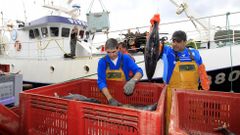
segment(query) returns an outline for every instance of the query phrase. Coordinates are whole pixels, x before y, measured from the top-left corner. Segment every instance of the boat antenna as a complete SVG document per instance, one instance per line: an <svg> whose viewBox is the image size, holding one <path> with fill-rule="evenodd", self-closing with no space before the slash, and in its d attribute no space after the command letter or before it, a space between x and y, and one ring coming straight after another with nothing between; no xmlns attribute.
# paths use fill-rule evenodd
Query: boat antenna
<svg viewBox="0 0 240 135"><path fill-rule="evenodd" d="M4 24L3 21L5 21L3 20L3 12L1 11L1 20L2 20L2 24L0 28L0 34L1 34L0 36L1 36L1 38L0 41L3 41L2 31L3 31L3 26L4 26ZM1 47L2 45L0 44L0 52L1 52ZM1 42L0 43L1 43Z"/></svg>
<svg viewBox="0 0 240 135"><path fill-rule="evenodd" d="M24 11L24 19L26 23L27 21L26 8L24 0L22 0L22 3Z"/></svg>
<svg viewBox="0 0 240 135"><path fill-rule="evenodd" d="M79 17L80 13L80 5L78 4L74 4L72 5L72 9L66 8L62 6L60 6L54 5L53 1L51 1L51 4L46 4L44 0L44 4L43 7L51 10L53 12L51 13L52 15L54 10L55 11L60 14L63 13L67 15L71 16L71 18L76 19ZM72 1L73 0L70 0L66 3L69 5Z"/></svg>
<svg viewBox="0 0 240 135"><path fill-rule="evenodd" d="M4 21L3 18L3 12L1 10L1 15L2 23L2 27L4 25L3 22Z"/></svg>
<svg viewBox="0 0 240 135"><path fill-rule="evenodd" d="M230 25L229 18L230 12L227 12L226 15L226 28L228 37L228 41L230 44L229 50L230 48L229 52L230 50L230 58L231 72L229 73L232 73L233 67L232 56L233 58L232 53L232 44L230 42ZM230 81L231 85L230 86L230 92L233 92L233 81ZM231 30L233 31L232 36L234 37L234 31L235 30ZM233 37L233 41L232 41L234 44L234 39Z"/></svg>

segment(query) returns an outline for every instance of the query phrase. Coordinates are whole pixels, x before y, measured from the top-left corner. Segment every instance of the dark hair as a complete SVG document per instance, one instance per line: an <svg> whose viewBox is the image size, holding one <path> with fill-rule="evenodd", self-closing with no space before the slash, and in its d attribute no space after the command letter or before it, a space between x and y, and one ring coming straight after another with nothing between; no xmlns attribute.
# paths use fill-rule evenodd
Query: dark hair
<svg viewBox="0 0 240 135"><path fill-rule="evenodd" d="M174 40L183 41L181 40L186 41L187 40L187 36L185 32L181 30L177 30L179 31L175 31L172 36L172 40Z"/></svg>
<svg viewBox="0 0 240 135"><path fill-rule="evenodd" d="M110 50L117 49L118 48L118 44L117 40L113 38L109 38L106 42L105 47L105 49L112 49Z"/></svg>
<svg viewBox="0 0 240 135"><path fill-rule="evenodd" d="M122 45L122 48L127 48L127 45L123 42L119 42L118 46L121 45Z"/></svg>

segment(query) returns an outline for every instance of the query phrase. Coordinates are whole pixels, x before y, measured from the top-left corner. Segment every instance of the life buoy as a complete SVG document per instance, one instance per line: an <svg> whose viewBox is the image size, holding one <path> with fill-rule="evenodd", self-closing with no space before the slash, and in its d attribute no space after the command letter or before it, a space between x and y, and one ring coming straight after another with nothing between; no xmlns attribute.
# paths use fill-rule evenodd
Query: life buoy
<svg viewBox="0 0 240 135"><path fill-rule="evenodd" d="M21 51L22 46L20 41L16 41L14 45L14 46L16 50L17 51Z"/></svg>
<svg viewBox="0 0 240 135"><path fill-rule="evenodd" d="M103 44L101 47L101 51L102 53L105 52L105 46Z"/></svg>

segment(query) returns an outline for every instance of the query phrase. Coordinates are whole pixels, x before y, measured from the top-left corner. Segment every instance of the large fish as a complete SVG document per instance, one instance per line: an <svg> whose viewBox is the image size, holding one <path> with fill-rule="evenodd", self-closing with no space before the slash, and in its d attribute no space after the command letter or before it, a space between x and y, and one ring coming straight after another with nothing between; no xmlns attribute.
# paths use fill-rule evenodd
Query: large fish
<svg viewBox="0 0 240 135"><path fill-rule="evenodd" d="M101 102L94 98L88 98L82 95L78 94L72 94L70 93L69 95L61 97L61 98L73 100L82 101L94 103L99 103L100 105Z"/></svg>
<svg viewBox="0 0 240 135"><path fill-rule="evenodd" d="M60 97L59 95L55 94L55 98L56 97L72 100L82 101L94 103L100 103L98 104L102 103L96 99L92 98L89 98L79 94L75 94L69 93L69 95ZM136 109L148 111L152 111L156 110L157 106L157 103L153 103L155 104L147 105L138 105L124 104L120 104L119 107L123 107L127 108Z"/></svg>
<svg viewBox="0 0 240 135"><path fill-rule="evenodd" d="M137 105L123 104L119 106L122 107L128 108L141 110L150 111L155 111L157 108L157 103L153 103L155 104L147 105Z"/></svg>
<svg viewBox="0 0 240 135"><path fill-rule="evenodd" d="M145 64L146 73L149 81L151 81L152 78L155 72L156 67L157 63L158 60L160 55L159 50L159 35L158 28L159 24L158 22L154 22L154 24L151 32L150 33L148 39L147 37L147 42L146 44L144 56Z"/></svg>

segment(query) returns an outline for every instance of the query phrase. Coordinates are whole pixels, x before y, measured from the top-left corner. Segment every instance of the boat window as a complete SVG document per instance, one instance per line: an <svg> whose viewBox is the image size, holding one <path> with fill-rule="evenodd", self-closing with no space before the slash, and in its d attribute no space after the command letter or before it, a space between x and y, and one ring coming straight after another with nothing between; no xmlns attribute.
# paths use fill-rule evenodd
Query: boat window
<svg viewBox="0 0 240 135"><path fill-rule="evenodd" d="M30 39L33 39L34 38L34 34L33 30L29 30L29 35Z"/></svg>
<svg viewBox="0 0 240 135"><path fill-rule="evenodd" d="M47 27L42 27L41 29L43 39L44 38L48 37L48 32Z"/></svg>
<svg viewBox="0 0 240 135"><path fill-rule="evenodd" d="M70 31L70 29L68 28L62 28L62 32L61 36L64 37L69 37Z"/></svg>
<svg viewBox="0 0 240 135"><path fill-rule="evenodd" d="M84 31L82 30L80 30L79 35L81 39L84 37Z"/></svg>
<svg viewBox="0 0 240 135"><path fill-rule="evenodd" d="M34 29L34 34L35 38L39 37L40 35L39 30L38 29Z"/></svg>
<svg viewBox="0 0 240 135"><path fill-rule="evenodd" d="M57 27L50 27L50 32L52 37L57 37L59 34L59 28Z"/></svg>
<svg viewBox="0 0 240 135"><path fill-rule="evenodd" d="M86 31L86 39L89 39L90 35L89 31Z"/></svg>

